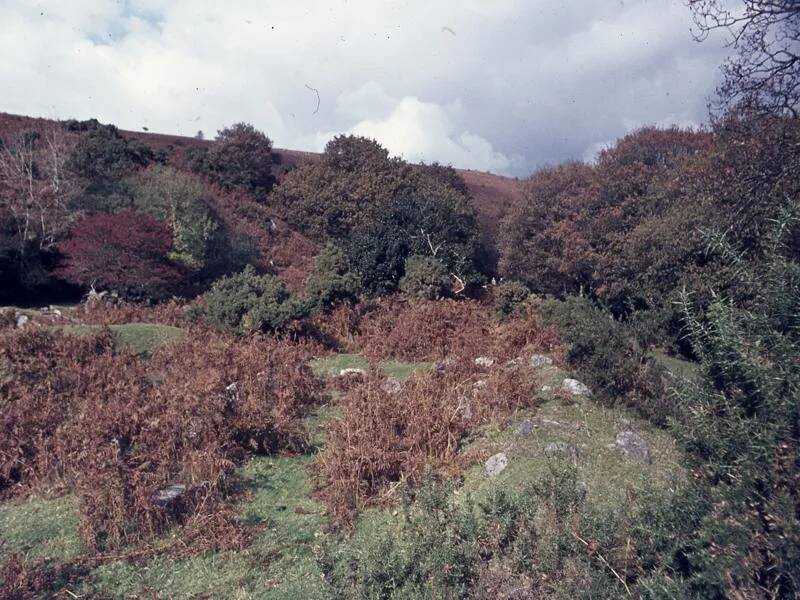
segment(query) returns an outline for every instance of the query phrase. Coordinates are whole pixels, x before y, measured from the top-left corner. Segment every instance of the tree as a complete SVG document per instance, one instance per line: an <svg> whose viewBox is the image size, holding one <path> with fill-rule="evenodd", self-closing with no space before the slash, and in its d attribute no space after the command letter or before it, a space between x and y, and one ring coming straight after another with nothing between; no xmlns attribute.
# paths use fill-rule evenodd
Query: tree
<svg viewBox="0 0 800 600"><path fill-rule="evenodd" d="M723 66L724 80L718 91L720 108L726 109L738 105L760 112L797 116L800 102L800 4L795 0L742 0L742 10L722 0L687 0L698 29L696 39L703 40L714 30L724 30L730 35L729 44L736 52Z"/></svg>
<svg viewBox="0 0 800 600"><path fill-rule="evenodd" d="M78 187L74 178L70 177L66 168L67 152L65 140L56 128L50 128L41 133L34 131L25 132L13 137L0 146L0 216L12 238L7 240L16 270L20 279L32 284L36 278L33 273L42 269L32 264L31 259L52 251L60 238L71 224L68 206L70 199L76 194Z"/></svg>
<svg viewBox="0 0 800 600"><path fill-rule="evenodd" d="M306 283L306 298L311 310L327 311L339 304L349 302L355 302L360 288L360 281L358 275L350 270L346 254L338 247L328 242L315 259L313 272Z"/></svg>
<svg viewBox="0 0 800 600"><path fill-rule="evenodd" d="M187 152L187 158L192 169L207 176L214 182L227 189L241 189L262 198L270 191L275 181L273 169L276 159L272 151L272 141L263 133L246 123L238 123L219 131L210 148L193 149Z"/></svg>
<svg viewBox="0 0 800 600"><path fill-rule="evenodd" d="M150 215L169 224L173 232L172 258L197 272L220 257L213 256L216 238L220 235L221 224L214 210L206 188L202 183L192 176L178 171L170 167L156 165L137 174L128 180L127 185L131 197L133 209Z"/></svg>
<svg viewBox="0 0 800 600"><path fill-rule="evenodd" d="M348 244L347 252L354 269L361 274L363 289L369 294L380 295L394 292L405 272L406 259L413 255L428 256L438 260L455 282L453 293L463 293L468 286L482 282L483 278L478 269L478 258L480 253L479 232L474 210L465 198L456 203L452 197L421 193L412 189L386 201L376 208L373 218L355 230Z"/></svg>
<svg viewBox="0 0 800 600"><path fill-rule="evenodd" d="M155 155L151 149L139 140L123 138L116 126L100 124L96 119L83 122L67 122L64 127L72 131L81 131L80 137L69 158L68 166L76 174L94 183L100 184L122 178L135 169L144 167L155 160Z"/></svg>
<svg viewBox="0 0 800 600"><path fill-rule="evenodd" d="M182 280L182 271L169 257L172 247L172 233L167 225L151 216L127 210L114 214L96 214L83 217L76 225L71 238L58 245L64 257L57 273L69 282L86 287L93 286L117 291L127 297L135 299L164 297L174 290Z"/></svg>
<svg viewBox="0 0 800 600"><path fill-rule="evenodd" d="M304 164L289 173L272 195L271 202L284 216L290 225L317 241L329 239L343 240L347 238L354 229L364 224L370 217L375 208L397 194L404 184L408 169L401 160L389 158L388 151L373 140L361 137L339 135L328 143L320 160Z"/></svg>

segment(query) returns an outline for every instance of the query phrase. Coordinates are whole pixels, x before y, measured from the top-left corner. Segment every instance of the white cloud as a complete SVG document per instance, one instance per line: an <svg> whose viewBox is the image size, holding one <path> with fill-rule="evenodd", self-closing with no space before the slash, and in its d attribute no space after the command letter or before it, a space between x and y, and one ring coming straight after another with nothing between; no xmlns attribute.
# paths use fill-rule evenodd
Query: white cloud
<svg viewBox="0 0 800 600"><path fill-rule="evenodd" d="M703 122L707 95L712 91L722 51L715 41L698 46L689 36L689 10L673 0L576 0L567 4L556 0L398 0L390 3L365 0L310 0L294 3L267 3L257 0L223 3L194 0L38 0L0 0L0 110L42 116L98 118L127 128L190 134L202 128L207 134L238 120L250 121L270 135L280 147L319 149L333 132L364 131L380 139L394 152L416 159L452 162L457 166L527 173L539 164L579 156L595 141L611 139L626 132L625 123ZM316 114L316 96L306 86L319 89L321 104Z"/></svg>
<svg viewBox="0 0 800 600"><path fill-rule="evenodd" d="M399 101L392 112L384 119L362 121L351 129L352 133L376 139L393 154L401 156L411 162L432 162L436 161L461 167L492 171L502 173L506 172L510 165L509 159L494 149L489 141L479 135L466 131L459 131L450 117L447 109L435 103L423 102L412 96Z"/></svg>

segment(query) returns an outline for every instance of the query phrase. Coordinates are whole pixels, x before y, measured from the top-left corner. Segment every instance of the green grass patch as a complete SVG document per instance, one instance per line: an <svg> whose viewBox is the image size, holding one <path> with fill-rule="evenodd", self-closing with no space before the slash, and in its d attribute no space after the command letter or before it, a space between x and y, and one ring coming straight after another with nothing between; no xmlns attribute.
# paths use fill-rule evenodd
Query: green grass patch
<svg viewBox="0 0 800 600"><path fill-rule="evenodd" d="M486 427L476 435L470 448L484 450L490 455L504 451L509 459L507 468L493 478L488 477L483 464L474 465L465 473L464 490L481 498L494 484L515 489L546 474L550 460L573 460L562 456L548 457L544 451L549 442L562 442L573 445L578 453L574 462L579 480L587 485L587 501L603 509L615 509L623 505L628 490L648 487L652 484L667 485L675 476L681 476L680 455L673 438L667 433L635 419L621 410L605 408L587 399L580 399L576 404L564 404L548 391L541 394L545 403L536 410L519 412L506 427L492 426ZM616 437L616 424L621 417L631 421L633 429L642 435L650 447L652 464L643 464L627 459L614 445ZM552 424L536 427L527 435L519 435L515 426L527 418L559 422L562 426ZM554 368L548 384L555 388L565 375ZM580 423L580 428L571 426Z"/></svg>
<svg viewBox="0 0 800 600"><path fill-rule="evenodd" d="M317 376L324 377L339 375L340 370L354 368L367 370L370 362L364 357L358 354L341 353L314 359L311 364L312 369ZM429 362L404 362L392 360L379 362L379 366L385 375L403 380L415 372L429 369L433 364Z"/></svg>
<svg viewBox="0 0 800 600"><path fill-rule="evenodd" d="M687 379L694 379L698 377L700 366L698 363L685 360L669 355L662 351L656 350L651 353L652 358L659 364L664 367L677 377Z"/></svg>
<svg viewBox="0 0 800 600"><path fill-rule="evenodd" d="M149 358L156 349L170 342L179 338L184 334L184 330L177 327L147 323L128 323L130 324L113 325L109 326L115 338L115 343L120 350ZM90 325L80 324L78 325L66 325L61 328L65 333L73 335L88 335L102 329L101 325Z"/></svg>
<svg viewBox="0 0 800 600"><path fill-rule="evenodd" d="M37 558L53 559L59 561L68 560L79 556L83 550L79 535L79 520L72 495L55 499L34 499L23 502L9 502L0 506L0 540L4 541L0 548L0 557L9 552L22 552L32 559Z"/></svg>

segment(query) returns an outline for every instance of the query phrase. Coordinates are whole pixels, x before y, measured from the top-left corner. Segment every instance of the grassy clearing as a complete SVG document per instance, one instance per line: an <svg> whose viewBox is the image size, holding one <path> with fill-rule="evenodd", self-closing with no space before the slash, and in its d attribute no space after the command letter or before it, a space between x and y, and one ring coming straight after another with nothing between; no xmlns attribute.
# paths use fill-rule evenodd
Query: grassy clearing
<svg viewBox="0 0 800 600"><path fill-rule="evenodd" d="M181 337L184 333L183 329L171 326L146 323L130 323L119 325L110 325L109 327L114 334L117 347L121 350L149 358L156 349ZM103 328L99 325L80 325L65 325L61 328L65 333L73 335L87 335Z"/></svg>
<svg viewBox="0 0 800 600"><path fill-rule="evenodd" d="M56 499L32 499L22 503L10 502L0 506L0 539L3 543L0 547L0 560L6 554L12 552L21 552L32 559L41 558L62 561L78 557L84 551L78 533L79 521L73 497L67 496Z"/></svg>
<svg viewBox="0 0 800 600"><path fill-rule="evenodd" d="M650 354L656 362L664 367L668 370L675 376L680 378L691 379L699 377L699 366L697 363L685 360L669 355L662 351L656 350Z"/></svg>
<svg viewBox="0 0 800 600"><path fill-rule="evenodd" d="M323 377L337 375L341 370L351 368L368 370L370 364L366 358L358 354L341 353L315 359L311 364L313 370L316 375ZM415 372L428 369L433 365L429 362L408 363L399 361L390 360L380 362L378 365L387 376L402 380Z"/></svg>
<svg viewBox="0 0 800 600"><path fill-rule="evenodd" d="M239 469L249 494L238 510L243 524L259 529L253 544L243 552L210 553L179 560L162 555L138 565L120 560L98 567L80 587L70 590L78 596L95 594L114 598L137 597L188 599L196 597L286 599L330 599L315 557L316 547L324 542L337 543L337 538L323 532L328 521L322 505L313 498L308 466L315 458L311 455L255 457ZM476 433L469 448L492 454L503 451L509 456L509 466L495 478L488 478L482 463L468 468L459 495L467 491L480 498L496 485L511 488L523 485L548 471L548 459L543 447L552 440L573 443L578 449L577 467L579 478L587 484L589 501L599 507L621 508L628 489L668 480L680 472L675 445L667 433L634 423L650 444L654 462L649 466L627 461L612 445L615 437L615 422L623 413L583 401L574 405L563 405L548 392L542 392L542 405L537 409L519 413L507 427L487 427ZM0 553L20 550L32 559L42 556L64 561L80 556L83 551L78 533L79 521L71 496L53 500L36 500L0 505L0 537L6 542ZM182 334L180 329L141 324L111 327L128 349L144 353ZM372 509L364 512L353 526L354 539L396 535L403 522L402 516L390 510ZM359 355L336 355L314 360L313 368L320 377L337 373L344 368L365 368L368 362ZM327 422L340 412L334 404L321 406L305 420L315 448L324 445ZM534 416L568 423L580 421L587 425L579 430L539 427L526 436L515 434L515 424ZM389 375L402 379L418 369L430 368L428 363L384 362L380 367ZM547 368L544 383L556 388L565 374L558 368Z"/></svg>
<svg viewBox="0 0 800 600"><path fill-rule="evenodd" d="M547 457L544 447L551 442L562 442L574 445L577 451L576 466L579 480L587 485L587 501L603 509L614 509L623 505L627 491L654 484L665 485L675 476L680 476L679 453L673 438L666 432L632 418L622 410L605 408L587 399L580 399L574 404L564 404L548 391L540 393L543 403L537 410L519 412L507 427L490 426L481 431L469 448L484 451L489 455L505 451L509 461L507 468L492 479L487 475L483 464L475 465L465 473L464 490L479 496L485 495L492 486L499 485L510 489L521 486L547 473L549 462L555 460L573 460L568 457ZM626 459L614 445L616 437L616 423L621 418L627 418L649 444L652 458L652 464L642 464ZM516 425L526 419L535 417L541 420L548 419L563 424L535 427L527 436L516 433ZM555 390L566 375L559 370L551 367L544 383ZM579 429L570 426L578 423L582 424Z"/></svg>

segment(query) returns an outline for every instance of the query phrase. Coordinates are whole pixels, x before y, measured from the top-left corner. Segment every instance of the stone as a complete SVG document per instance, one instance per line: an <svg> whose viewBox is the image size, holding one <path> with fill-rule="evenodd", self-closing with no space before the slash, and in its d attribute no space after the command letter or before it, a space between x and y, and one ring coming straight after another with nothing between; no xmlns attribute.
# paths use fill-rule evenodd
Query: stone
<svg viewBox="0 0 800 600"><path fill-rule="evenodd" d="M485 466L487 474L492 478L502 472L508 466L508 458L506 454L501 452L492 456L486 461Z"/></svg>
<svg viewBox="0 0 800 600"><path fill-rule="evenodd" d="M28 316L23 314L19 314L16 319L16 327L20 329L25 327L25 325L29 322L29 318Z"/></svg>
<svg viewBox="0 0 800 600"><path fill-rule="evenodd" d="M541 367L553 365L553 359L548 356L540 354L534 354L529 358L528 363L530 367L535 368L541 368Z"/></svg>
<svg viewBox="0 0 800 600"><path fill-rule="evenodd" d="M366 376L366 371L361 368L344 368L339 371L339 376L346 376L353 375L362 376Z"/></svg>
<svg viewBox="0 0 800 600"><path fill-rule="evenodd" d="M562 442L550 442L546 444L544 451L546 455L550 458L558 456L570 457L572 460L576 460L577 456L577 449L575 445L566 442Z"/></svg>
<svg viewBox="0 0 800 600"><path fill-rule="evenodd" d="M561 389L574 396L591 396L591 390L583 383L575 379L569 378L565 378L562 383Z"/></svg>
<svg viewBox="0 0 800 600"><path fill-rule="evenodd" d="M225 387L225 399L229 405L238 401L239 397L239 387L237 382L233 382Z"/></svg>
<svg viewBox="0 0 800 600"><path fill-rule="evenodd" d="M516 425L515 432L518 435L525 436L530 435L535 427L534 422L529 419L526 419Z"/></svg>
<svg viewBox="0 0 800 600"><path fill-rule="evenodd" d="M478 366L485 367L492 367L495 363L495 359L487 356L480 356L474 359L474 364Z"/></svg>
<svg viewBox="0 0 800 600"><path fill-rule="evenodd" d="M396 378L392 377L388 377L381 385L381 389L388 394L392 395L396 394L400 392L402 388L402 383Z"/></svg>
<svg viewBox="0 0 800 600"><path fill-rule="evenodd" d="M645 439L639 433L629 430L624 430L617 433L614 446L623 453L625 457L631 460L645 464L648 464L652 462L651 454L649 446Z"/></svg>
<svg viewBox="0 0 800 600"><path fill-rule="evenodd" d="M448 356L444 358L437 361L434 365L434 370L437 372L442 373L446 371L450 367L456 364L457 360L452 356Z"/></svg>
<svg viewBox="0 0 800 600"><path fill-rule="evenodd" d="M184 494L186 490L186 486L182 484L173 484L159 490L153 495L152 500L155 505L161 508L167 508L176 503Z"/></svg>

